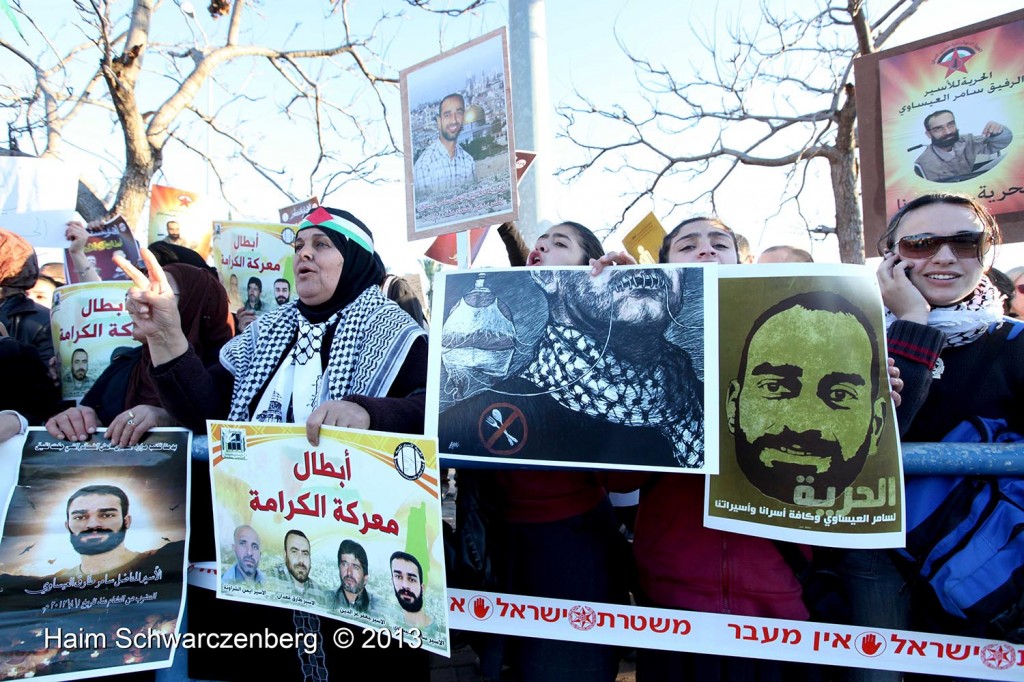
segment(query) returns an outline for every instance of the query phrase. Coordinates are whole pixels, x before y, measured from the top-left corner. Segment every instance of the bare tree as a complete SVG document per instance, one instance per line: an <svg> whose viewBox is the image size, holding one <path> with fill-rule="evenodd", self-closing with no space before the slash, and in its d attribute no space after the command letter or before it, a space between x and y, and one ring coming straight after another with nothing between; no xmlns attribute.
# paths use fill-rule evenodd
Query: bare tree
<svg viewBox="0 0 1024 682"><path fill-rule="evenodd" d="M892 34L926 0L895 0L875 21L869 21L864 0L821 0L821 9L811 17L777 16L763 0L758 25L750 30L739 24L729 30L729 44L719 44L713 37L695 35L715 66L683 77L622 47L633 63L647 103L643 111L628 111L622 105L603 109L578 92L579 101L559 109L564 120L563 134L589 153L588 161L558 171L572 180L591 167L640 175L642 189L631 193L623 215L644 197L652 196L669 177L695 178L702 175L714 178L711 188L675 203L674 207L708 198L714 208L716 193L739 166L788 167L789 179L783 203L794 201L801 218L800 194L805 185L810 162L823 158L829 165L841 259L845 262L863 263L863 224L859 196L855 98L852 80L854 58L878 50ZM607 124L613 139L594 144L581 132L591 128L595 117Z"/></svg>
<svg viewBox="0 0 1024 682"><path fill-rule="evenodd" d="M229 162L242 162L291 202L318 192L325 195L351 179L374 180L379 159L399 151L386 119L388 91L397 85L397 74L385 68L382 56L373 50L375 32L392 17L385 14L367 31L358 32L350 26L348 0L325 1L323 22L330 22L338 42L332 45L288 49L246 42L252 23L260 21L260 2L252 0L213 0L207 8L212 18L228 22L222 40L211 42L195 15L191 3L175 0L176 7L158 0L72 0L77 16L57 34L82 36L78 44L60 50L31 7L11 2L28 36L24 41L0 39L0 46L23 64L25 73L6 72L0 79L0 106L12 112L8 126L12 150L59 159L71 125L89 126L99 159L111 169L117 196L105 203L84 186L79 195L79 212L89 220L118 212L134 225L140 217L153 180L172 142L207 160L228 202ZM281 125L302 125L312 133L309 145L285 161L256 150L268 130L265 114L251 114L258 104L262 112L275 103ZM166 45L152 39L170 33L169 22L190 18L189 30L199 29L203 40ZM455 16L477 9L487 0L467 0L455 9L430 10L427 0L398 0L395 4ZM197 127L204 127L232 152L213 159L197 143ZM204 87L219 87L220 106L213 110L208 96L205 109L196 104ZM109 120L109 132L123 137L123 149L111 150L102 126Z"/></svg>

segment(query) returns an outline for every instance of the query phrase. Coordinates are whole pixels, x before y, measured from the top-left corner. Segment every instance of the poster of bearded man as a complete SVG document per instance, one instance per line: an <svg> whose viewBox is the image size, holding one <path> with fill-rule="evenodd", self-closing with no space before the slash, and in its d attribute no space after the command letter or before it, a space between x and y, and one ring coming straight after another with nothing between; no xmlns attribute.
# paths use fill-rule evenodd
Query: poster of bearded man
<svg viewBox="0 0 1024 682"><path fill-rule="evenodd" d="M598 468L701 473L717 472L717 410L704 409L717 403L717 381L705 377L708 368L717 369L716 316L706 292L714 292L715 269L698 267L633 266L609 268L595 278L586 267L531 268L449 273L435 283L440 309L433 322L427 402L428 433L438 435L440 450L454 459Z"/></svg>

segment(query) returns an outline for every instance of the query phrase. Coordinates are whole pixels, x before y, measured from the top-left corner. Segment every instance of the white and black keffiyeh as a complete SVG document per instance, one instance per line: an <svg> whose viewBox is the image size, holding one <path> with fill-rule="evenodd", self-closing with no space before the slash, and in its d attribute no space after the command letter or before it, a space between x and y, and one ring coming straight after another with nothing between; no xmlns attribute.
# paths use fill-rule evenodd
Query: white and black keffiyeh
<svg viewBox="0 0 1024 682"><path fill-rule="evenodd" d="M520 375L547 390L557 402L570 409L613 423L629 426L657 428L673 445L675 458L681 467L696 468L704 463L703 395L700 384L687 359L681 353L667 352L649 364L620 361L607 349L599 347L593 339L573 328L549 324L542 338L537 357Z"/></svg>
<svg viewBox="0 0 1024 682"><path fill-rule="evenodd" d="M980 338L992 324L1002 322L1004 315L1002 295L986 276L982 276L981 280L970 296L952 306L934 308L929 312L927 325L943 332L946 337L946 346L960 346L968 344ZM898 319L887 309L885 323L887 328Z"/></svg>
<svg viewBox="0 0 1024 682"><path fill-rule="evenodd" d="M258 394L262 396L279 368L301 357L306 365L312 360L318 370L319 346L327 329L336 324L319 401L336 400L352 395L385 396L399 372L414 340L425 333L401 308L384 297L378 286L371 286L337 314L321 325L312 325L304 320L293 302L259 318L242 333L221 349L220 361L235 377L229 419L243 421L251 420L250 406ZM287 414L288 404L281 404L281 415ZM304 338L300 342L297 337L301 326Z"/></svg>

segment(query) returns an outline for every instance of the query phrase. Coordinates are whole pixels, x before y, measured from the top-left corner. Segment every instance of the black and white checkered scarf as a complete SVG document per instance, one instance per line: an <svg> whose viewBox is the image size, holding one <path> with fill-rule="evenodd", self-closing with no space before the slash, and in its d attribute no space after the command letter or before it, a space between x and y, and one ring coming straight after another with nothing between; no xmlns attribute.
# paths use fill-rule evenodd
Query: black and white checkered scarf
<svg viewBox="0 0 1024 682"><path fill-rule="evenodd" d="M607 349L598 346L592 338L573 328L560 325L548 325L542 338L537 358L522 372L522 376L549 392L555 400L565 407L613 423L631 426L656 428L672 443L676 460L681 467L698 468L704 463L703 388L683 351L663 353L648 364L620 361Z"/></svg>
<svg viewBox="0 0 1024 682"><path fill-rule="evenodd" d="M339 400L351 395L378 397L386 395L401 368L413 342L426 332L396 304L385 298L378 286L371 286L322 326L336 324L325 375L328 387L328 400ZM318 352L323 329L316 340L307 338L297 341L301 315L293 301L260 318L221 349L220 361L235 377L229 420L251 421L250 406L257 395L261 394L282 363L295 360L290 351L296 344L301 354Z"/></svg>
<svg viewBox="0 0 1024 682"><path fill-rule="evenodd" d="M947 347L954 347L968 344L980 339L992 324L1001 324L1004 316L1003 297L987 276L983 275L977 286L969 296L953 305L945 307L933 307L929 313L927 324L945 333ZM890 310L886 310L885 324L888 329L897 319Z"/></svg>

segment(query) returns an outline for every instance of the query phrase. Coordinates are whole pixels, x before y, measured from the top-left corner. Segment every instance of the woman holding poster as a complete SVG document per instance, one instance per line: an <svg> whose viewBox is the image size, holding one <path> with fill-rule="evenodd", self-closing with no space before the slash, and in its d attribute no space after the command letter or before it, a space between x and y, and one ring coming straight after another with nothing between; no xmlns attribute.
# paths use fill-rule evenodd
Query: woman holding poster
<svg viewBox="0 0 1024 682"><path fill-rule="evenodd" d="M99 427L108 426L108 439L122 447L134 445L153 427L177 425L162 405L150 372L153 365L147 344L133 348L115 351L113 359L82 399L80 405L66 410L50 418L46 423L47 430L53 437L70 440L87 440ZM225 292L212 272L182 263L171 263L164 268L166 278L175 295L183 333L193 349L206 362L215 363L222 346L233 337L228 320L228 304ZM136 329L135 340L144 341Z"/></svg>
<svg viewBox="0 0 1024 682"><path fill-rule="evenodd" d="M380 292L385 269L374 249L372 232L349 212L319 207L302 220L295 236L293 270L298 298L261 317L223 348L220 364L205 366L182 332L174 297L163 271L148 252L144 252L149 278L125 262L120 264L137 285L129 292L128 309L138 329L147 339L154 365L152 374L165 407L184 425L203 432L206 419L306 424L308 440L316 446L321 425L399 432L422 432L427 360L425 331ZM331 644L331 632L324 630L321 650L297 656L294 650L271 649L208 653L191 651L192 677L215 678L228 667L239 676L264 676L268 668L283 673L285 678L302 678L301 665L322 671L316 677L325 679L327 669L340 669L342 654L350 670L355 656L390 679L427 679L427 657L398 648L341 650ZM206 610L193 601L191 630L216 632L225 630L320 633L319 619L303 612L222 601Z"/></svg>
<svg viewBox="0 0 1024 682"><path fill-rule="evenodd" d="M895 358L905 383L897 415L904 442L941 441L962 421L973 418L1005 419L1010 432L1024 433L1020 399L1024 392L1024 326L1004 317L1000 294L985 275L987 253L999 240L999 227L988 210L974 198L937 192L910 200L892 218L877 247L884 258L877 274L887 315L889 353ZM910 629L970 636L999 637L986 618L955 616L923 588L924 580L907 581L888 553L879 551L848 551L842 566L850 588L855 622L896 629ZM915 511L921 500L909 480L906 493L909 549L915 544ZM861 670L857 680L899 680L900 674Z"/></svg>

